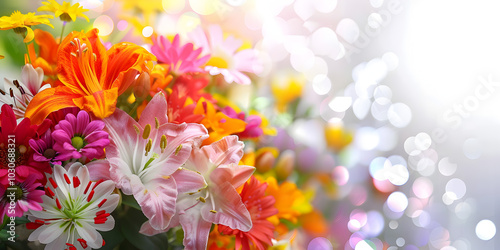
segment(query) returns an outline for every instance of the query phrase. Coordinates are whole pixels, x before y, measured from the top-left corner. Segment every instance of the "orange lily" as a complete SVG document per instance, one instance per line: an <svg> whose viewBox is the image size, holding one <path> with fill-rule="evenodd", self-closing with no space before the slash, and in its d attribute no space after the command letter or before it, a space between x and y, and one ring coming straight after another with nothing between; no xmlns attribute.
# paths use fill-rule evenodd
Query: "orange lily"
<svg viewBox="0 0 500 250"><path fill-rule="evenodd" d="M36 95L28 106L25 114L33 123L38 124L53 111L68 107L77 107L91 113L101 119L110 116L115 110L118 96L125 92L134 81L136 76L144 71L149 72L152 67L152 61L157 59L140 46L130 43L120 43L113 46L107 51L98 38L98 29L93 29L86 34L82 32L72 32L62 42L58 50L58 77L63 85L44 90Z"/></svg>
<svg viewBox="0 0 500 250"><path fill-rule="evenodd" d="M51 85L57 81L57 53L59 45L59 41L54 38L51 33L39 29L34 30L35 38L35 43L39 45L39 56L37 57L33 43L28 45L30 58L32 59L32 64L34 68L40 67L44 70L44 75L50 78L46 81L51 84ZM25 63L29 63L28 57L29 56L25 55Z"/></svg>

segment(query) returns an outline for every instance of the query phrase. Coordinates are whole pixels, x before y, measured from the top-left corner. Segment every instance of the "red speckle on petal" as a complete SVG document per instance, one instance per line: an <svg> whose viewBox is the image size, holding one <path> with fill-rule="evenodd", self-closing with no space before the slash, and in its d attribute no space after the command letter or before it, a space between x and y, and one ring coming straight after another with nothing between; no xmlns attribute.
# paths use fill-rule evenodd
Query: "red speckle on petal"
<svg viewBox="0 0 500 250"><path fill-rule="evenodd" d="M49 180L55 190L58 186L57 183L54 181L52 177L50 177Z"/></svg>
<svg viewBox="0 0 500 250"><path fill-rule="evenodd" d="M86 194L90 187L92 183L90 180L84 192L84 194Z"/></svg>
<svg viewBox="0 0 500 250"><path fill-rule="evenodd" d="M111 214L107 213L104 213L100 214L94 218L94 223L97 224L103 224L107 221L107 217Z"/></svg>
<svg viewBox="0 0 500 250"><path fill-rule="evenodd" d="M70 243L66 243L67 247L68 246L70 247L67 249L72 250L77 250L77 249L74 245Z"/></svg>
<svg viewBox="0 0 500 250"><path fill-rule="evenodd" d="M60 203L58 198L56 198L56 203L59 210L63 208L62 207Z"/></svg>
<svg viewBox="0 0 500 250"><path fill-rule="evenodd" d="M87 202L90 202L92 199L94 194L94 190L91 190L91 191L88 197L87 198Z"/></svg>
<svg viewBox="0 0 500 250"><path fill-rule="evenodd" d="M73 184L74 188L77 188L81 183L78 177L76 176L74 176L73 179Z"/></svg>
<svg viewBox="0 0 500 250"><path fill-rule="evenodd" d="M51 187L46 187L46 195L50 197L51 198L53 198L54 194L55 196L54 192L49 188Z"/></svg>
<svg viewBox="0 0 500 250"><path fill-rule="evenodd" d="M38 228L43 225L43 223L41 224L34 222L36 223L30 222L28 223L26 223L26 228L30 230L33 230Z"/></svg>
<svg viewBox="0 0 500 250"><path fill-rule="evenodd" d="M77 239L80 243L81 245L84 249L88 247L87 242L83 239Z"/></svg>
<svg viewBox="0 0 500 250"><path fill-rule="evenodd" d="M92 189L94 189L105 180L102 179L98 181L97 181L93 187Z"/></svg>
<svg viewBox="0 0 500 250"><path fill-rule="evenodd" d="M103 199L98 205L99 209L107 200L107 199Z"/></svg>
<svg viewBox="0 0 500 250"><path fill-rule="evenodd" d="M64 174L64 178L67 183L67 184L71 184L71 182L68 176L66 175L68 174Z"/></svg>

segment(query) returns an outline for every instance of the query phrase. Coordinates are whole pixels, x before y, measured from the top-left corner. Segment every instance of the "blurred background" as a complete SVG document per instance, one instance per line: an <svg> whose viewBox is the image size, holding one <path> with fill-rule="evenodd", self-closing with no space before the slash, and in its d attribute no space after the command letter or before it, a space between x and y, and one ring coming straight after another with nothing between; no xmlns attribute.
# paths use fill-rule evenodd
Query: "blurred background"
<svg viewBox="0 0 500 250"><path fill-rule="evenodd" d="M284 138L288 136L304 150L296 153L304 156L298 167L308 173L326 173L335 181L333 191L318 183L314 202L328 222L328 233L309 241L310 249L500 249L500 239L496 234L496 225L500 225L497 209L500 171L500 133L496 132L500 125L500 3L494 0L422 0L418 1L384 0L180 0L133 1L83 0L78 2L88 9L89 23L82 21L69 23L66 30L86 30L96 26L105 42L129 41L144 45L152 34L185 36L198 25L219 24L225 32L242 39L262 52L265 70L253 78L254 86L232 86L231 95L238 105L258 107L278 129L283 149L291 147ZM1 32L0 53L7 58L0 61L0 77L19 78L25 50L21 40L11 31ZM282 77L294 77L302 81L300 96L292 112L277 114L270 108L272 98L271 83ZM1 2L0 16L9 15L15 10L36 11L42 0L19 0ZM39 27L59 36L60 26L53 28ZM332 129L333 136L323 131L324 127Z"/></svg>

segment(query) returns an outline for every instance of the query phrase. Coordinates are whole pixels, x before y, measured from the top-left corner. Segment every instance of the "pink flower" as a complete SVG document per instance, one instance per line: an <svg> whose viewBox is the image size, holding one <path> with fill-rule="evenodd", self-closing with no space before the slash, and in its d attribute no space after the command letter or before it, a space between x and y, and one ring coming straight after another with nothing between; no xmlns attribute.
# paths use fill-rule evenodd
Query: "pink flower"
<svg viewBox="0 0 500 250"><path fill-rule="evenodd" d="M43 183L45 183L45 176L43 173L50 173L51 169L49 164L45 162L44 163L34 161L33 156L34 151L29 145L29 139L37 138L37 134L44 133L49 126L49 122L44 122L39 126L30 124L30 119L26 118L17 124L15 115L12 108L8 105L4 105L1 107L0 120L0 184L5 186L9 183L8 176L9 169L15 169L16 178L21 182L25 180L28 176L32 174ZM15 162L11 162L12 158L14 158ZM14 166L11 168L8 166Z"/></svg>
<svg viewBox="0 0 500 250"><path fill-rule="evenodd" d="M264 69L258 57L258 52L253 49L246 49L238 51L244 42L231 36L224 38L221 27L216 25L212 25L208 27L208 34L204 32L202 28L198 27L192 31L189 35L194 44L203 48L203 54L211 54L210 60L206 64L205 70L207 71L212 75L217 75L222 74L226 82L230 83L235 82L239 84L250 84L251 82L250 78L242 72L253 73L259 73Z"/></svg>
<svg viewBox="0 0 500 250"><path fill-rule="evenodd" d="M185 249L206 249L209 234L212 223L225 225L231 228L243 231L249 231L252 227L252 221L249 213L236 189L245 183L254 171L253 167L238 164L243 155L243 143L238 140L237 136L228 136L216 142L201 148L195 148L185 166L187 168L200 172L204 177L207 183L206 187L202 188L195 193L179 195L177 203L177 211L176 215L172 220L170 227L174 227L180 223L184 231L184 242ZM162 232L150 227L143 225L140 231L148 236Z"/></svg>
<svg viewBox="0 0 500 250"><path fill-rule="evenodd" d="M41 183L37 182L35 175L31 175L21 182L17 177L13 184L9 184L8 186L0 185L0 213L1 217L0 220L3 220L5 214L10 217L21 217L29 209L38 211L43 209L40 204L43 202L41 196L46 193L42 190L35 189L41 185ZM15 201L14 205L10 202Z"/></svg>
<svg viewBox="0 0 500 250"><path fill-rule="evenodd" d="M97 173L104 178L113 180L125 195L133 195L140 206L144 214L149 220L143 223L156 230L163 230L167 228L175 211L177 195L190 192L195 192L206 185L202 175L194 171L188 170L182 167L190 155L193 141L201 141L207 137L207 130L200 124L174 124L168 122L166 113L167 109L167 103L165 97L162 93L157 93L145 108L138 122L123 111L118 109L109 117L105 118L106 128L112 141L106 152L110 167L89 167L91 172Z"/></svg>
<svg viewBox="0 0 500 250"><path fill-rule="evenodd" d="M36 68L35 70L31 64L26 64L22 69L21 81L4 79L3 89L1 84L0 87L0 105L5 104L12 105L16 118L20 120L24 118L25 111L29 103L37 93L47 88L51 88L49 84L42 86L44 75L42 68ZM12 90L13 97L9 96Z"/></svg>
<svg viewBox="0 0 500 250"><path fill-rule="evenodd" d="M73 159L78 159L83 156L91 160L95 158L99 159L104 157L104 148L109 144L108 133L102 130L105 126L104 122L98 120L90 121L90 115L85 111L80 111L76 117L70 113L66 115L65 120L61 120L55 127L55 129L52 133L55 143L53 147L60 154L54 159L62 161Z"/></svg>
<svg viewBox="0 0 500 250"><path fill-rule="evenodd" d="M263 129L260 127L262 123L262 120L260 116L256 115L252 115L246 116L247 115L243 112L236 113L236 111L232 108L229 106L227 106L221 110L222 112L231 118L239 119L244 121L246 122L246 126L244 131L237 134L241 139L255 138L261 136L263 133Z"/></svg>
<svg viewBox="0 0 500 250"><path fill-rule="evenodd" d="M200 67L207 62L210 57L209 55L204 56L200 58L199 57L202 51L201 47L200 49L193 50L193 43L187 43L180 47L179 35L177 34L174 38L172 42L163 36L157 37L155 40L153 37L153 45L151 48L152 53L157 57L159 63L164 63L170 65L170 71L178 75L185 73L200 72L204 71Z"/></svg>
<svg viewBox="0 0 500 250"><path fill-rule="evenodd" d="M39 139L36 140L32 139L29 142L30 147L34 150L33 159L39 162L48 162L48 163L60 165L61 163L59 159L59 152L53 149L54 141L51 135L51 131L49 128L44 135Z"/></svg>

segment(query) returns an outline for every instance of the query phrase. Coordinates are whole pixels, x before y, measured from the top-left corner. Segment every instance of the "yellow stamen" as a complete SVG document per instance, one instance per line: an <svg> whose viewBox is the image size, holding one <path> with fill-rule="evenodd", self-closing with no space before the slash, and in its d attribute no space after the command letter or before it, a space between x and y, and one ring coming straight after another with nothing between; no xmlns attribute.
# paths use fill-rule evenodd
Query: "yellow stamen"
<svg viewBox="0 0 500 250"><path fill-rule="evenodd" d="M176 157L182 148L182 145L180 145L176 148L175 153L175 155Z"/></svg>
<svg viewBox="0 0 500 250"><path fill-rule="evenodd" d="M145 156L147 156L151 149L152 145L152 139L149 139L147 144L146 145L145 152L146 150Z"/></svg>
<svg viewBox="0 0 500 250"><path fill-rule="evenodd" d="M149 137L151 130L151 125L149 124L148 123L145 127L142 135L143 139L147 139Z"/></svg>
<svg viewBox="0 0 500 250"><path fill-rule="evenodd" d="M161 153L163 153L167 145L167 140L165 135L162 135L160 142Z"/></svg>

